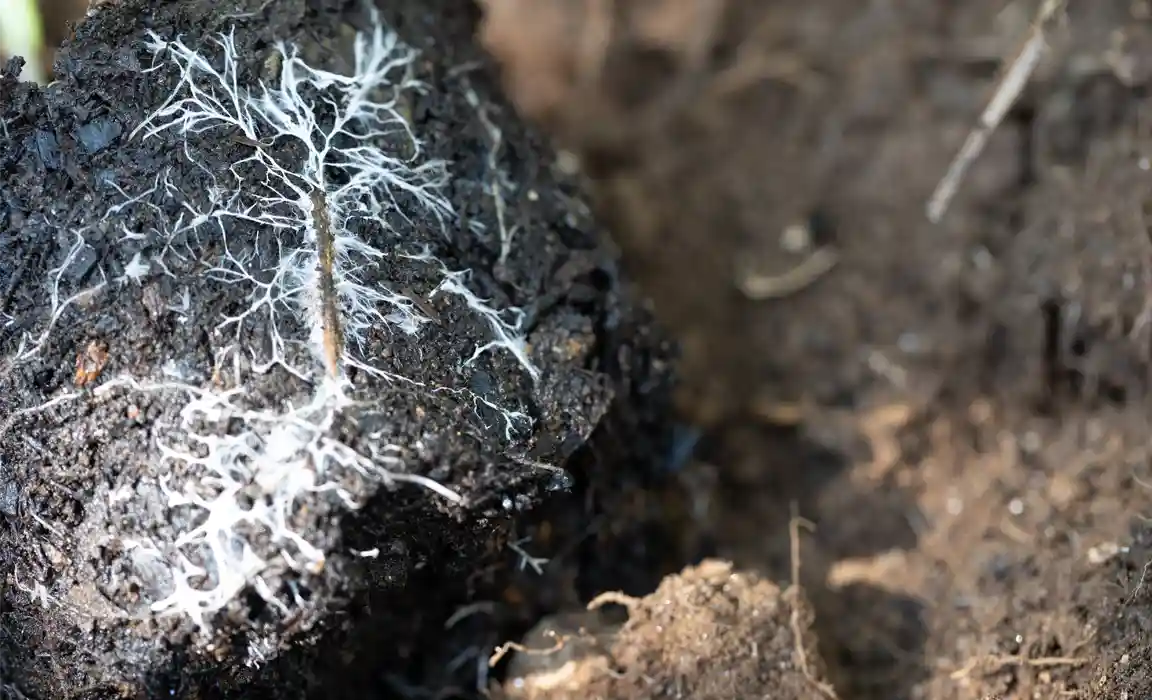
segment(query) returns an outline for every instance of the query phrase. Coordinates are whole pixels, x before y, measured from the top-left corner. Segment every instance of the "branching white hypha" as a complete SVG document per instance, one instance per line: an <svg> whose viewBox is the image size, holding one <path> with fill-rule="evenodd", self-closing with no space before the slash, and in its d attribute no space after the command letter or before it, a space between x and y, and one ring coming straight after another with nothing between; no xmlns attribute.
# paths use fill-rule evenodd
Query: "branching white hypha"
<svg viewBox="0 0 1152 700"><path fill-rule="evenodd" d="M210 271L213 278L231 284L249 284L253 289L248 309L226 321L242 343L246 320L261 314L272 329L272 354L266 360L308 377L312 374L288 359L284 323L303 323L309 330L308 347L321 362L328 382L339 382L346 365L377 371L352 352L369 328L392 324L412 334L427 319L410 299L383 286L366 284L361 275L387 254L350 230L356 219L381 220L385 214L405 215L397 196L442 220L452 212L440 189L448 179L442 161L417 162L385 151L380 145L403 136L419 158L419 143L396 107L400 92L422 86L406 75L416 53L401 44L396 36L378 25L372 33L356 38L354 74L347 76L312 68L290 47L280 43L281 69L277 85L261 84L251 91L242 84L234 36L228 34L217 41L224 54L220 69L178 39L167 43L153 33L150 48L179 67L181 80L169 100L134 130L145 138L173 129L185 136L215 130L225 137L238 136L253 146L252 154L233 165L237 190L215 194L208 210L194 212L191 221L217 224L224 239L226 254ZM236 241L228 239L229 220L245 220L266 229L282 253L272 270L260 269ZM302 147L303 161L285 165L272 156L268 145ZM260 182L247 180L242 170L254 163L263 174Z"/></svg>
<svg viewBox="0 0 1152 700"><path fill-rule="evenodd" d="M151 34L148 45L155 58L149 71L174 71L178 81L170 97L135 129L133 136L147 140L167 132L184 139L184 157L197 164L188 137L210 133L242 142L248 150L225 174L201 168L209 185L185 193L169 172L159 172L146 190L133 195L112 183L123 198L104 218L119 220L119 242L130 261L118 282L135 286L163 274L182 284L181 321L206 312L209 290L247 290L240 310L217 320L217 382L200 381L181 358L170 358L156 378L117 377L94 390L99 395L117 391L179 393L187 399L178 421L157 429L160 459L151 491L192 516L185 531L160 542L165 528L143 524L131 534L133 559L159 563L172 573L169 591L151 607L155 613L188 615L203 631L212 629L214 615L247 589L263 597L273 609L287 612L293 600L282 600L286 574L303 577L323 570L328 552L308 538L307 509L329 494L350 508L361 506L366 483L414 482L449 500L462 498L439 482L403 471L399 449L382 434L370 435L354 449L335 436L342 412L359 403L347 369L385 381L419 382L396 375L368 354L368 329L392 329L402 336L422 333L430 320L417 302L384 279L380 262L392 255L426 266L444 280L431 294L455 295L494 337L463 361L468 365L487 352L506 351L535 381L541 375L528 354L518 309L497 309L469 288L469 270L451 270L416 241L407 246L389 224L416 218L448 224L456 219L442 189L448 178L446 164L422 157L421 144L396 107L403 91L424 88L410 74L416 53L378 23L356 39L353 73L342 75L309 66L290 45L278 45L280 72L273 84L247 83L233 34L214 38L217 57L206 56L183 42ZM248 392L256 377L281 370L290 373L300 385L295 402L271 406ZM501 412L507 435L531 420L464 389L428 386L429 392L448 391ZM56 275L52 325L73 299L60 300ZM21 352L34 352L45 339L33 338ZM133 231L131 221L151 221Z"/></svg>

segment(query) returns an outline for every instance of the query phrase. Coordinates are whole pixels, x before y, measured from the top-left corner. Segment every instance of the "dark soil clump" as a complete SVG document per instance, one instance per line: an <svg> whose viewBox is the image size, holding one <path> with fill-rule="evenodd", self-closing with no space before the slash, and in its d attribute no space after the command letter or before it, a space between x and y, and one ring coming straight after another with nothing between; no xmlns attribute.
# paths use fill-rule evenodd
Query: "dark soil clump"
<svg viewBox="0 0 1152 700"><path fill-rule="evenodd" d="M564 465L595 431L629 369L604 366L634 340L613 334L634 315L594 237L577 189L552 169L546 150L494 97L470 35L475 10L464 3L391 3L378 18L338 3L129 3L102 4L57 55L54 84L38 89L15 81L15 63L0 81L0 350L0 549L7 582L0 670L5 687L32 697L254 697L363 697L406 682L445 634L441 623L472 596L498 588L519 561L508 540L518 517L573 486Z"/></svg>

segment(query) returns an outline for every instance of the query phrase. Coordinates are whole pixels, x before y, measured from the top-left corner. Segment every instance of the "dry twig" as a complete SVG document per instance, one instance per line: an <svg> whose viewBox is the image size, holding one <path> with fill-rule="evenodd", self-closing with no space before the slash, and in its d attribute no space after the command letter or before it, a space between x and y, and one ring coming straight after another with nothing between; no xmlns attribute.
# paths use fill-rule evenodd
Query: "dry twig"
<svg viewBox="0 0 1152 700"><path fill-rule="evenodd" d="M830 700L837 700L837 694L832 686L818 679L812 674L803 642L803 631L800 620L800 612L797 601L793 601L790 619L790 625L794 640L794 651L798 665L806 679L822 694ZM799 531L801 524L810 529L814 527L812 523L799 517L798 504L794 500L791 504L791 515L789 526L791 573L792 588L795 592L800 593L800 569L801 565L799 535Z"/></svg>
<svg viewBox="0 0 1152 700"><path fill-rule="evenodd" d="M839 257L834 248L823 247L816 250L802 262L782 274L772 276L752 274L746 275L739 280L739 287L746 297L754 301L762 301L790 296L803 290L825 275L837 264Z"/></svg>
<svg viewBox="0 0 1152 700"><path fill-rule="evenodd" d="M1017 655L1010 656L989 656L973 658L963 667L950 674L951 680L960 680L970 675L973 671L982 666L986 666L989 673L1010 666L1025 666L1035 668L1049 668L1065 666L1079 666L1087 663L1087 659L1079 657L1042 657L1030 658Z"/></svg>
<svg viewBox="0 0 1152 700"><path fill-rule="evenodd" d="M595 610L607 604L617 604L627 608L631 613L641 601L637 598L632 597L618 591L607 591L599 594L587 604L586 610Z"/></svg>
<svg viewBox="0 0 1152 700"><path fill-rule="evenodd" d="M562 650L567 642L568 636L558 635L554 630L548 630L545 635L557 639L552 647L541 649L531 648L515 642L506 642L498 647L489 659L488 666L493 667L505 656L511 651L515 650L520 653L536 656L544 656L553 654Z"/></svg>
<svg viewBox="0 0 1152 700"><path fill-rule="evenodd" d="M930 198L927 207L927 215L930 221L937 223L941 220L958 189L968 169L983 151L990 137L1020 95L1041 59L1045 46L1045 30L1068 0L1044 0L1033 22L1026 39L1007 69L974 128L969 132L968 137Z"/></svg>

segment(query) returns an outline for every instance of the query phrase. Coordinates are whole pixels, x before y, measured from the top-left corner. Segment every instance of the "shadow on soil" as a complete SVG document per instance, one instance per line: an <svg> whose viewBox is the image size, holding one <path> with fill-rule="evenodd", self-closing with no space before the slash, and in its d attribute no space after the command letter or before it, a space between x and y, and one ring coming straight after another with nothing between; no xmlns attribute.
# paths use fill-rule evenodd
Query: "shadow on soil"
<svg viewBox="0 0 1152 700"><path fill-rule="evenodd" d="M854 575L844 563L860 562L865 569L870 557L917 548L917 524L922 516L898 485L887 483L860 484L848 478L847 467L867 455L870 448L864 440L848 441L849 447L831 448L790 429L743 426L713 437L699 451L700 462L731 465L721 470L711 519L708 553L731 559L739 569L753 570L785 586L792 582L794 563L799 565L799 578L816 611L815 629L832 679L842 698L871 697L878 692L894 700L910 699L912 689L928 675L923 656L926 633L924 603L900 593L898 580L889 587L867 575ZM790 524L794 513L799 513L797 550L793 549Z"/></svg>

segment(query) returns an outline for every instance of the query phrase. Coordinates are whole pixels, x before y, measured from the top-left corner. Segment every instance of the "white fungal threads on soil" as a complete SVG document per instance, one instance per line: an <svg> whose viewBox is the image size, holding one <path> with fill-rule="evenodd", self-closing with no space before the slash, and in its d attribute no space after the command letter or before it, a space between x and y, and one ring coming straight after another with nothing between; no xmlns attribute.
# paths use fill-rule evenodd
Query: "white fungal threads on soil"
<svg viewBox="0 0 1152 700"><path fill-rule="evenodd" d="M227 254L209 273L222 282L252 286L249 308L226 321L242 344L248 321L265 320L272 329L272 353L265 366L281 365L308 379L313 373L290 361L282 323L300 323L309 329L307 345L324 369L326 383L341 384L344 366L355 366L375 374L379 371L353 353L371 327L393 326L412 334L428 320L408 297L364 280L362 274L387 254L358 236L350 228L359 219L377 223L387 211L402 215L397 195L441 219L453 212L439 189L448 181L443 162L418 163L389 154L373 143L404 136L418 156L420 145L395 106L400 91L420 87L413 79L394 79L414 61L416 52L400 44L397 37L378 25L371 34L357 37L354 75L344 76L310 67L289 46L278 45L282 60L278 87L262 84L253 92L240 85L237 49L232 35L217 40L225 55L221 70L179 40L165 42L153 34L150 49L179 67L182 79L170 99L132 132L147 138L169 129L185 135L217 130L222 136L238 136L253 147L252 155L233 165L240 189L213 197L212 210L193 216L219 225ZM260 277L261 267L227 237L226 220L243 219L269 230L283 253L270 279ZM275 142L278 147L302 147L303 162L289 168L272 157L264 146ZM267 173L261 182L244 182L238 168L255 164Z"/></svg>
<svg viewBox="0 0 1152 700"><path fill-rule="evenodd" d="M166 41L153 34L147 47L156 55L151 71L175 65L180 77L171 97L132 133L145 139L170 130L185 136L207 132L240 139L252 152L219 177L201 166L213 185L197 197L186 196L164 171L146 191L133 196L113 185L125 200L111 207L106 218L142 208L164 215L154 197L178 203L179 217L165 214L159 230L133 231L121 224L126 253L143 244L149 254L134 253L119 283L139 285L156 275L249 289L243 308L218 322L217 366L212 386L199 386L177 358L169 358L159 379L111 378L93 391L96 397L113 391L178 393L188 397L176 426L161 426L156 482L170 509L191 508L190 527L170 541L156 542L145 522L134 557L164 563L173 575L169 593L151 606L154 613L186 616L207 633L213 628L213 615L250 589L283 614L302 602L290 578L321 573L326 564L325 548L305 536L323 498L332 493L348 508L360 507L365 484L414 483L456 503L462 496L430 478L403 473L399 448L377 432L353 448L333 436L343 411L357 404L347 370L388 381L418 382L390 373L365 353L370 329L391 329L413 336L432 321L416 301L379 279L379 262L390 255L432 265L444 280L431 294L453 294L484 321L495 338L477 347L465 365L489 351L506 349L534 381L541 375L529 356L518 309L496 310L467 287L468 270L452 272L428 251L396 255L373 244L359 232L372 229L377 239L397 235L386 222L416 208L442 222L454 214L441 190L448 178L444 162L420 161L420 144L396 109L399 92L420 87L407 73L417 54L379 24L355 40L355 69L350 77L313 68L283 44L277 85L242 86L235 37L226 34L215 41L224 54L220 67L179 40ZM269 407L246 391L252 377L281 368L302 384L301 400ZM507 436L531 419L462 388L426 387L460 395L501 414ZM58 300L59 279L78 251L74 248L54 278L51 327L74 298ZM399 158L384 150L401 138L413 157ZM301 154L290 166L272 156L272 143L279 153ZM21 356L33 353L45 342L42 336L21 349ZM185 286L181 314L196 313Z"/></svg>
<svg viewBox="0 0 1152 700"><path fill-rule="evenodd" d="M62 279L70 267L78 258L86 245L82 231L71 231L74 241L60 266L49 271L50 316L48 322L39 335L34 338L27 334L22 337L15 353L2 368L5 373L18 364L37 356L47 341L52 331L68 309L74 305L92 297L102 290L108 283L101 270L101 282L88 287L62 299Z"/></svg>

